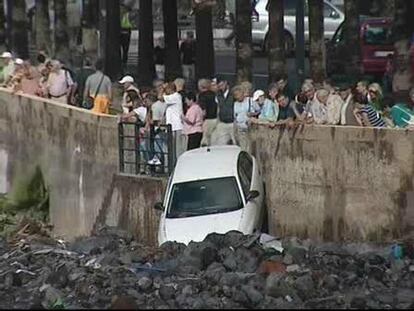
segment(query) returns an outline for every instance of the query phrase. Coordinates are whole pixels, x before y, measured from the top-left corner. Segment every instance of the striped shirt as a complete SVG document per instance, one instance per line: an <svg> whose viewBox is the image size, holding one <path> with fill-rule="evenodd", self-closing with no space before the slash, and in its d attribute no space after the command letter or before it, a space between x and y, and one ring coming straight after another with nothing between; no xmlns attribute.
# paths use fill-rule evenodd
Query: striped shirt
<svg viewBox="0 0 414 311"><path fill-rule="evenodd" d="M372 127L386 127L386 123L385 122L381 117L377 111L370 105L366 105L359 111L362 113L366 113L367 115L367 117Z"/></svg>

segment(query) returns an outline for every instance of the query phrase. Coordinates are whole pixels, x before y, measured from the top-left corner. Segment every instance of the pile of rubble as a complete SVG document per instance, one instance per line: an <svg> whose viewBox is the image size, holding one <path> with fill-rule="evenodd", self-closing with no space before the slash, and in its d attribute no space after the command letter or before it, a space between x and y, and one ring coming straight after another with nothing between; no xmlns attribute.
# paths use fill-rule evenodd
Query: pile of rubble
<svg viewBox="0 0 414 311"><path fill-rule="evenodd" d="M107 228L97 236L82 239L70 244L48 238L23 238L11 245L0 239L0 308L45 308L49 309L100 308L126 309L211 308L414 308L414 267L413 252L406 246L403 259L390 246L318 244L291 239L279 241L265 235L244 236L236 231L224 235L212 234L200 243L192 243L188 246L169 242L158 248L147 247L136 242L125 232Z"/></svg>

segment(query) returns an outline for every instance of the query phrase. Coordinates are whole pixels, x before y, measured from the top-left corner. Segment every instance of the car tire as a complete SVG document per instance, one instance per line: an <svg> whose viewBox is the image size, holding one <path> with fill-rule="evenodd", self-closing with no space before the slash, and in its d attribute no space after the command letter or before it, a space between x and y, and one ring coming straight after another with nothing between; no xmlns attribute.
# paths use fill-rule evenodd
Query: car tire
<svg viewBox="0 0 414 311"><path fill-rule="evenodd" d="M292 56L294 52L295 46L295 44L292 36L289 32L285 31L284 33L285 49L285 56L288 57ZM265 41L263 47L263 52L266 54L268 54L269 50L269 44L268 35L266 35Z"/></svg>

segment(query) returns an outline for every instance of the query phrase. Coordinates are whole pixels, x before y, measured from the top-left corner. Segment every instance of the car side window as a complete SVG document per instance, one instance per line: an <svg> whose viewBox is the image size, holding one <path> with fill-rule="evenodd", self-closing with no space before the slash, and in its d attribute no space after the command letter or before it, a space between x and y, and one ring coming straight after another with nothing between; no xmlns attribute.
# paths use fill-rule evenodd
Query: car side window
<svg viewBox="0 0 414 311"><path fill-rule="evenodd" d="M331 18L335 19L339 18L339 14L330 6L328 4L324 3L324 11L323 9L324 18Z"/></svg>
<svg viewBox="0 0 414 311"><path fill-rule="evenodd" d="M251 158L246 152L242 152L239 156L238 163L238 171L239 177L244 195L246 198L249 193L251 189L252 180L253 168L253 162Z"/></svg>

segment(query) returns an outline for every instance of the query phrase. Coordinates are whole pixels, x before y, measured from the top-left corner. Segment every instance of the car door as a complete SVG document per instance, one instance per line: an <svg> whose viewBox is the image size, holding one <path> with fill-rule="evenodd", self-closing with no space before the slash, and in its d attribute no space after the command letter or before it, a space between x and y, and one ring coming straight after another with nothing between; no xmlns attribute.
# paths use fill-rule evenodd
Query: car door
<svg viewBox="0 0 414 311"><path fill-rule="evenodd" d="M335 8L328 3L324 2L324 36L326 41L326 39L330 40L333 37L339 26L342 22L341 15Z"/></svg>
<svg viewBox="0 0 414 311"><path fill-rule="evenodd" d="M243 214L240 225L240 230L244 233L248 234L253 232L255 228L258 227L261 215L261 203L260 203L263 199L263 190L258 185L258 173L254 167L254 162L252 158L249 154L245 152L241 152L239 156L237 165L238 171L238 176L241 186L245 204ZM256 190L262 192L260 196L247 202L247 198L251 190Z"/></svg>
<svg viewBox="0 0 414 311"><path fill-rule="evenodd" d="M329 75L342 73L344 70L344 65L343 59L345 59L344 51L346 53L345 43L344 36L344 24L341 24L337 30L333 37L327 44L327 71Z"/></svg>

